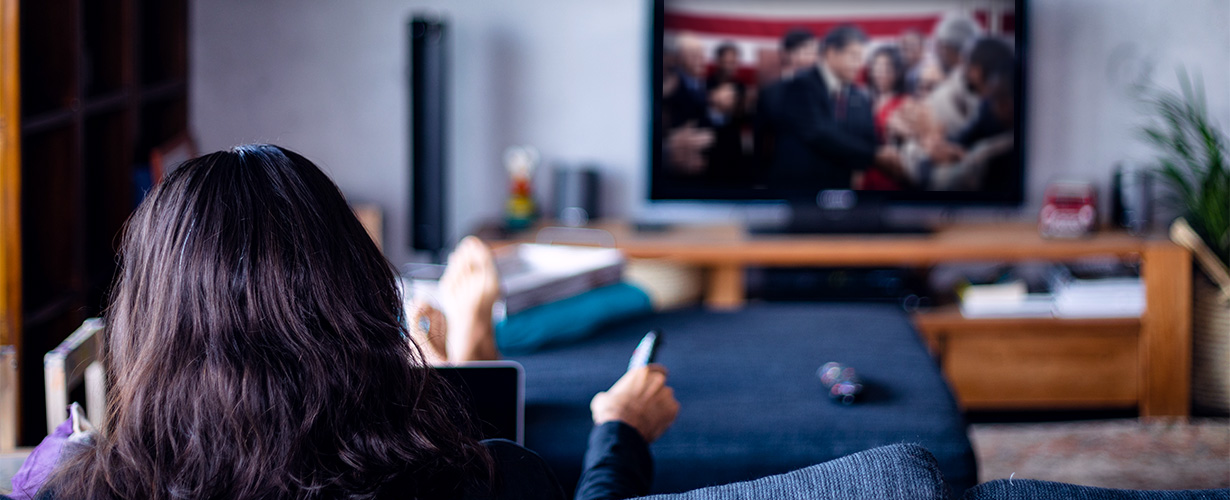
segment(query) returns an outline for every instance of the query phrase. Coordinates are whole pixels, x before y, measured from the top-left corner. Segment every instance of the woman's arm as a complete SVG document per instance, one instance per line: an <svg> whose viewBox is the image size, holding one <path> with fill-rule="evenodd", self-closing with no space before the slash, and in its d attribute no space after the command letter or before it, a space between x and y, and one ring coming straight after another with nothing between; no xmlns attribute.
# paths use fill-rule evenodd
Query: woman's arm
<svg viewBox="0 0 1230 500"><path fill-rule="evenodd" d="M591 432L582 474L578 484L575 499L580 500L612 500L647 495L652 482L653 466L648 444L661 436L674 421L679 411L679 403L674 397L673 389L666 385L666 369L659 365L651 365L627 371L608 391L597 394L590 403L595 426Z"/></svg>
<svg viewBox="0 0 1230 500"><path fill-rule="evenodd" d="M640 433L630 426L620 421L611 421L594 427L590 434L588 446L584 460L584 468L578 483L575 496L575 500L622 499L648 495L653 479L653 463L648 444Z"/></svg>

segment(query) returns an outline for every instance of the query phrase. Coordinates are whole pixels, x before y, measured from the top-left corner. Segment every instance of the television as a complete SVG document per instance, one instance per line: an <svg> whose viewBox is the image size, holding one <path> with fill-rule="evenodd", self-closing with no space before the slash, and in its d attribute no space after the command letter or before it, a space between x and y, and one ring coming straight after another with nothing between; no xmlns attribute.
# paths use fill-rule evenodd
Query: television
<svg viewBox="0 0 1230 500"><path fill-rule="evenodd" d="M848 232L891 230L879 215L888 206L915 205L1016 207L1022 203L1024 190L1024 117L1026 32L1024 0L654 0L652 25L651 108L649 199L655 201L773 202L790 204L795 217L784 229Z"/></svg>

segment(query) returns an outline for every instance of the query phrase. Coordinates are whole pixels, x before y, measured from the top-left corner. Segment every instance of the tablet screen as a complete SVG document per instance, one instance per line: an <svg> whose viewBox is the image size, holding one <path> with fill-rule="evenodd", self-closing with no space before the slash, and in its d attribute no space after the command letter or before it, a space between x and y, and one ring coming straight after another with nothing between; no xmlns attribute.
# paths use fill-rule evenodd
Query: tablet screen
<svg viewBox="0 0 1230 500"><path fill-rule="evenodd" d="M439 367L435 369L453 387L479 428L482 439L506 439L523 445L524 385L523 373L520 364L510 361L493 361L477 363L456 367Z"/></svg>

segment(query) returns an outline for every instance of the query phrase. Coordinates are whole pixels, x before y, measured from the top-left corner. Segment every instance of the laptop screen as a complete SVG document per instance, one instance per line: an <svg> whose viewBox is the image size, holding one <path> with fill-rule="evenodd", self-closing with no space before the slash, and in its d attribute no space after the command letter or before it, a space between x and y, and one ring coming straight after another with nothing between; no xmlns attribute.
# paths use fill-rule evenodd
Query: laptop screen
<svg viewBox="0 0 1230 500"><path fill-rule="evenodd" d="M453 387L474 421L478 425L482 439L506 439L524 445L524 375L521 365L513 361L488 361L471 363L463 366L434 368Z"/></svg>

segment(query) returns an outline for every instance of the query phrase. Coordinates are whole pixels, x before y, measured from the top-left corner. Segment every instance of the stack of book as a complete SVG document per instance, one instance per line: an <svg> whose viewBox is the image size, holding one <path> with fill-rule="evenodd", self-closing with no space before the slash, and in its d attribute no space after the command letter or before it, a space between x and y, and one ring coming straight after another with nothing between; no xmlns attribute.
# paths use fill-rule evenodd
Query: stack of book
<svg viewBox="0 0 1230 500"><path fill-rule="evenodd" d="M1143 282L1139 276L1123 276L1115 275L1098 277L1076 278L1065 266L1054 266L1047 274L1046 280L1048 291L1041 293L1030 293L1025 282L1020 280L978 285L968 285L959 291L961 314L969 318L1019 317L1094 318L1125 318L1140 317L1145 309L1145 290Z"/></svg>
<svg viewBox="0 0 1230 500"><path fill-rule="evenodd" d="M960 300L960 309L963 316L970 318L1021 317L1052 317L1053 297L1048 293L1029 293L1025 281L1016 280L1002 283L966 286L959 292Z"/></svg>
<svg viewBox="0 0 1230 500"><path fill-rule="evenodd" d="M1140 277L1131 277L1075 278L1063 268L1059 266L1048 278L1051 291L1054 296L1054 316L1061 318L1125 318L1140 317L1145 309L1145 290L1143 282Z"/></svg>
<svg viewBox="0 0 1230 500"><path fill-rule="evenodd" d="M622 277L625 261L623 254L618 249L536 244L519 244L502 250L497 256L497 266L500 272L504 314L510 315L537 306L572 297L594 289L618 283Z"/></svg>

